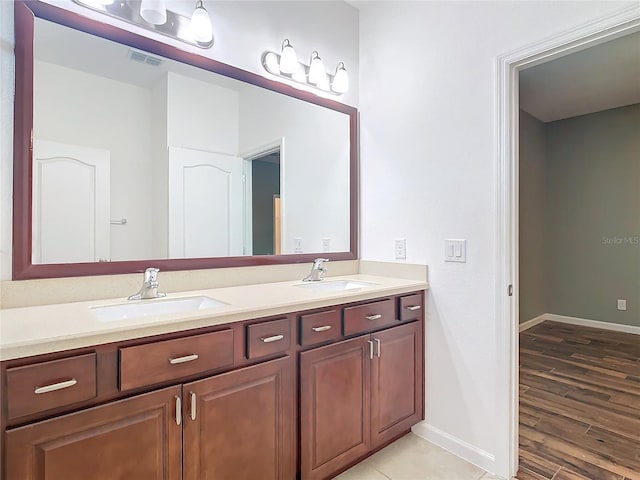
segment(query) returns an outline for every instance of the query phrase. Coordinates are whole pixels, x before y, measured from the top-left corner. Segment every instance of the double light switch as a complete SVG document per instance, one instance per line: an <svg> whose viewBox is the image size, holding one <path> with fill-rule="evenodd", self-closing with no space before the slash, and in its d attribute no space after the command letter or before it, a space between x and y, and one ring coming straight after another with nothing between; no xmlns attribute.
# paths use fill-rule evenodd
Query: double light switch
<svg viewBox="0 0 640 480"><path fill-rule="evenodd" d="M457 262L466 263L466 240L462 239L445 239L445 262Z"/></svg>

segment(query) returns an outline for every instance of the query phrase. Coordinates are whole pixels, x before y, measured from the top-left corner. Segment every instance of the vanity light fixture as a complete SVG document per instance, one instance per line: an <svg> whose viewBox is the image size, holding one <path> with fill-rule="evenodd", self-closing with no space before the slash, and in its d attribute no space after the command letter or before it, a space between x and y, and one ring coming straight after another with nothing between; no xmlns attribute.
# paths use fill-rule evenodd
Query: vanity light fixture
<svg viewBox="0 0 640 480"><path fill-rule="evenodd" d="M203 0L194 0L194 10L191 16L186 16L166 8L168 0L73 0L76 4L107 15L148 30L201 48L210 48L213 44L213 31L209 14L204 6Z"/></svg>
<svg viewBox="0 0 640 480"><path fill-rule="evenodd" d="M289 40L285 39L282 45L281 54L271 51L264 52L262 60L263 66L268 73L293 83L302 85L309 89L314 89L335 95L342 95L348 90L349 86L348 76L344 62L339 62L334 75L327 73L324 64L317 51L312 52L308 66L298 60L292 45Z"/></svg>

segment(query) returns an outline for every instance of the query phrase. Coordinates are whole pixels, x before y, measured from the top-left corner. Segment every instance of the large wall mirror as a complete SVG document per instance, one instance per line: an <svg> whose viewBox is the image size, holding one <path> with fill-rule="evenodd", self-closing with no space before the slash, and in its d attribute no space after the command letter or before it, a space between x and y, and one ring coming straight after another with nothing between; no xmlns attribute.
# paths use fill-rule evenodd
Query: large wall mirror
<svg viewBox="0 0 640 480"><path fill-rule="evenodd" d="M303 262L320 255L333 259L357 259L356 125L357 117L355 109L132 33L41 2L16 2L16 117L14 177L14 279L135 272L151 265L167 270Z"/></svg>

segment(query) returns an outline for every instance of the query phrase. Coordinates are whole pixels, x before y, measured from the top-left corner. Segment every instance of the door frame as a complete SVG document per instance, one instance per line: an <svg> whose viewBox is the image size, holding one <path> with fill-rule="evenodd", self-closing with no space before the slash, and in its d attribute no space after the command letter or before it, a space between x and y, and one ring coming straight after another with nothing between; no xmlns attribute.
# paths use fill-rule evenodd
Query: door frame
<svg viewBox="0 0 640 480"><path fill-rule="evenodd" d="M518 243L519 221L519 196L518 179L519 157L519 71L605 42L640 30L640 6L634 5L596 19L590 23L566 30L554 36L497 57L495 67L497 93L496 98L496 164L497 266L496 284L497 380L500 389L496 404L499 434L496 439L496 474L510 478L516 475L518 467L518 359L519 257ZM514 295L509 296L508 289L511 284Z"/></svg>

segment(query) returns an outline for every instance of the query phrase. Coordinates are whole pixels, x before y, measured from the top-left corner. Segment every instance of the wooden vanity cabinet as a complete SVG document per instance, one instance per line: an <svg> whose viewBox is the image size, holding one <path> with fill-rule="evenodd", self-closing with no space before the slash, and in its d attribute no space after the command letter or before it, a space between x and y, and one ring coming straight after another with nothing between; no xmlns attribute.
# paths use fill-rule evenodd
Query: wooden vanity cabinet
<svg viewBox="0 0 640 480"><path fill-rule="evenodd" d="M312 480L330 478L400 436L423 417L423 292L419 292L260 319L254 319L201 329L115 343L3 362L0 366L1 383L7 388L2 396L2 431L0 476L8 480L127 480L131 479L196 480L213 479L252 480Z"/></svg>
<svg viewBox="0 0 640 480"><path fill-rule="evenodd" d="M290 480L295 478L294 451L294 387L293 362L291 357L286 357L183 385L186 402L184 420L184 480L218 479L249 480Z"/></svg>
<svg viewBox="0 0 640 480"><path fill-rule="evenodd" d="M181 394L181 386L175 386L156 391L10 430L6 433L5 452L6 464L5 471L7 480L76 480L155 479L180 480L182 475L182 427L176 423L176 400Z"/></svg>
<svg viewBox="0 0 640 480"><path fill-rule="evenodd" d="M407 431L423 418L423 379L422 322L413 322L300 353L300 396L301 476L303 480L325 479L364 456L370 451L392 440Z"/></svg>

